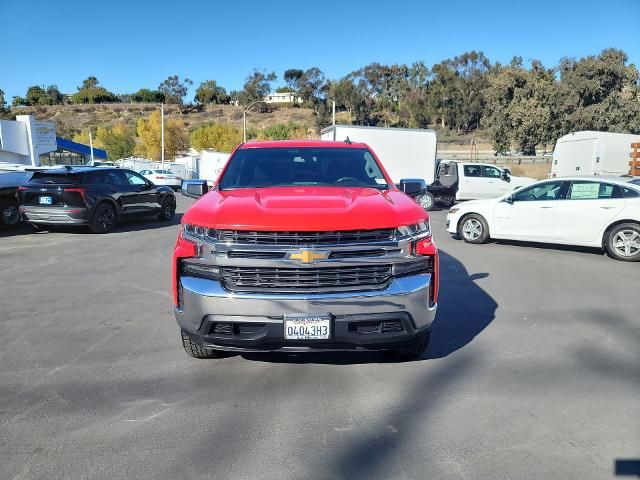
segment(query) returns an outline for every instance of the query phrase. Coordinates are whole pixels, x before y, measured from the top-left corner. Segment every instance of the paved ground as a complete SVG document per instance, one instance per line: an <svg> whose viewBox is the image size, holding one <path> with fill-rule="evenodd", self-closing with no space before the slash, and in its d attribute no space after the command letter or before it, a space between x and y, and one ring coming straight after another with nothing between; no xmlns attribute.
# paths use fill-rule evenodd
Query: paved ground
<svg viewBox="0 0 640 480"><path fill-rule="evenodd" d="M444 211L433 214L433 227L442 251L442 296L431 347L422 360L398 364L385 354L246 355L215 361L193 361L182 352L170 300L170 255L178 226L151 222L121 227L116 233L100 236L71 232L0 235L0 396L0 478L79 479L83 478L358 479L552 479L612 479L616 459L640 458L640 265L619 263L591 251L499 244L472 246L451 239L444 231ZM190 201L180 199L181 212Z"/></svg>

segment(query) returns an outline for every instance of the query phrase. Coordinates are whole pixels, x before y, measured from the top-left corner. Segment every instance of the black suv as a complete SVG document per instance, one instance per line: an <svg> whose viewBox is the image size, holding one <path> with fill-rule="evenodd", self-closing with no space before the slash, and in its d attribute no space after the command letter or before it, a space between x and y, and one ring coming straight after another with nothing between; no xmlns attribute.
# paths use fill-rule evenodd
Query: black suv
<svg viewBox="0 0 640 480"><path fill-rule="evenodd" d="M114 228L117 219L132 215L157 215L162 220L171 220L175 214L176 200L173 190L165 186L157 186L137 173L127 169L86 167L67 167L61 169L43 170L35 172L30 180L18 189L18 197L20 204L20 211L28 222L36 228L47 225L87 225L93 233L107 233Z"/></svg>

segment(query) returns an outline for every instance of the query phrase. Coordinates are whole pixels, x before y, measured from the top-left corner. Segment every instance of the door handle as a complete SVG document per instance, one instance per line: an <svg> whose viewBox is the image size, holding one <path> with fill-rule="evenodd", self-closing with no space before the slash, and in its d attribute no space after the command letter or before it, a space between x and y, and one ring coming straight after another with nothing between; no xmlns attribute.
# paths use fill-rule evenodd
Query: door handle
<svg viewBox="0 0 640 480"><path fill-rule="evenodd" d="M602 206L599 208L604 209L606 210L616 208L613 206Z"/></svg>
<svg viewBox="0 0 640 480"><path fill-rule="evenodd" d="M554 207L551 206L541 206L538 208L545 209L549 209Z"/></svg>

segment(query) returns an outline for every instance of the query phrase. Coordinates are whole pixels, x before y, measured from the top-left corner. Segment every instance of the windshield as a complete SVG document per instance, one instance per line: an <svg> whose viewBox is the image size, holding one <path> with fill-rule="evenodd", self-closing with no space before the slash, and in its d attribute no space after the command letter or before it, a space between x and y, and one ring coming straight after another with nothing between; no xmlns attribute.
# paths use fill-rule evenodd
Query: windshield
<svg viewBox="0 0 640 480"><path fill-rule="evenodd" d="M304 147L300 148L249 148L237 150L230 161L219 183L219 189L254 188L282 186L324 186L367 187L379 189L389 189L388 184L370 151L364 148L339 148Z"/></svg>
<svg viewBox="0 0 640 480"><path fill-rule="evenodd" d="M167 170L154 170L155 173L160 174L171 174L171 172Z"/></svg>

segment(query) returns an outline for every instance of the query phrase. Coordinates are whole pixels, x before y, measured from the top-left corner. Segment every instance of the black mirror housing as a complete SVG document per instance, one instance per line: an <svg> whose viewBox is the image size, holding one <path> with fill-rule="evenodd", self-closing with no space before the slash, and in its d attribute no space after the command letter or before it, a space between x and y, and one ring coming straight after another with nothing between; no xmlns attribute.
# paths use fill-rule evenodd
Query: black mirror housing
<svg viewBox="0 0 640 480"><path fill-rule="evenodd" d="M512 204L514 203L514 196L512 195L510 195L506 197L504 201L507 203Z"/></svg>
<svg viewBox="0 0 640 480"><path fill-rule="evenodd" d="M183 195L193 198L198 198L208 193L208 185L206 180L183 180L181 191Z"/></svg>
<svg viewBox="0 0 640 480"><path fill-rule="evenodd" d="M406 195L413 196L419 195L423 193L427 190L426 182L422 179L401 179L400 183L397 185L399 189L405 193Z"/></svg>

